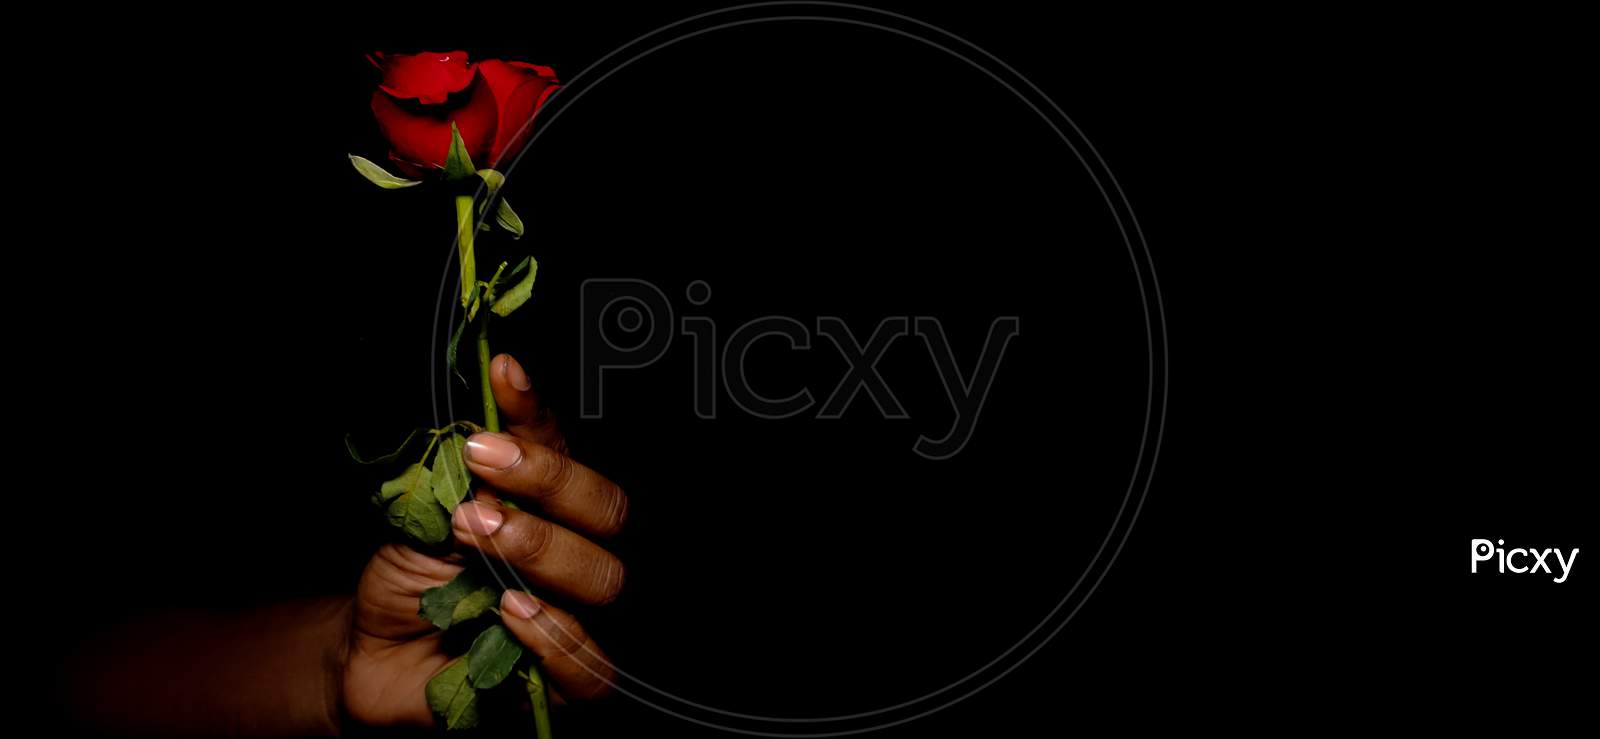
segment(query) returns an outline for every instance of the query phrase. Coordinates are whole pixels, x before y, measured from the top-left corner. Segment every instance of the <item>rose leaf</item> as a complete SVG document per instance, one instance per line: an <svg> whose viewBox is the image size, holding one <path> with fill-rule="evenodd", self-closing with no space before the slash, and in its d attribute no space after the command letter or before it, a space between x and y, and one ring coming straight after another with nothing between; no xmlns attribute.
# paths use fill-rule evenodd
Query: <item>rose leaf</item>
<svg viewBox="0 0 1600 739"><path fill-rule="evenodd" d="M447 510L453 513L458 504L465 498L468 492L470 479L464 464L462 454L465 444L464 438L455 433L450 433L442 442L434 462L435 471L432 481L433 493L437 501Z"/></svg>
<svg viewBox="0 0 1600 739"><path fill-rule="evenodd" d="M491 606L499 600L499 594L497 590L487 586L483 586L462 597L452 610L450 622L452 626L458 625L475 618L488 611Z"/></svg>
<svg viewBox="0 0 1600 739"><path fill-rule="evenodd" d="M445 541L450 532L450 522L447 513L436 500L427 476L420 477L417 486L389 502L388 513L390 523L421 543L432 545Z"/></svg>
<svg viewBox="0 0 1600 739"><path fill-rule="evenodd" d="M393 175L375 163L365 158L352 154L348 156L356 170L366 179L384 189L400 189L422 184L420 180L411 180Z"/></svg>
<svg viewBox="0 0 1600 739"><path fill-rule="evenodd" d="M469 320L464 314L453 334L447 347L446 355L448 367L465 386L471 387L466 378L459 370L458 363L459 346Z"/></svg>
<svg viewBox="0 0 1600 739"><path fill-rule="evenodd" d="M523 305L530 298L538 269L538 263L530 258L527 274L513 287L495 301L491 308L495 314L503 317L508 316Z"/></svg>
<svg viewBox="0 0 1600 739"><path fill-rule="evenodd" d="M455 659L442 671L429 680L425 691L429 706L447 729L469 729L476 726L478 720L477 703L477 694L468 677L468 659L464 656Z"/></svg>
<svg viewBox="0 0 1600 739"><path fill-rule="evenodd" d="M463 598L482 587L470 570L464 570L446 584L424 590L421 597L419 615L441 629L448 629L452 624L454 611Z"/></svg>
<svg viewBox="0 0 1600 739"><path fill-rule="evenodd" d="M512 672L523 652L523 648L502 624L494 624L486 629L475 639L467 656L469 664L468 673L471 684L477 689L484 690L492 688L499 684Z"/></svg>
<svg viewBox="0 0 1600 739"><path fill-rule="evenodd" d="M524 224L505 198L501 197L498 201L496 216L496 223L519 239L524 235Z"/></svg>
<svg viewBox="0 0 1600 739"><path fill-rule="evenodd" d="M516 278L528 269L532 261L532 256L524 258L514 267L501 278L497 282L497 288L502 284L506 283Z"/></svg>
<svg viewBox="0 0 1600 739"><path fill-rule="evenodd" d="M419 462L410 466L397 477L382 484L379 495L379 499L386 503L419 487L431 484L431 471Z"/></svg>

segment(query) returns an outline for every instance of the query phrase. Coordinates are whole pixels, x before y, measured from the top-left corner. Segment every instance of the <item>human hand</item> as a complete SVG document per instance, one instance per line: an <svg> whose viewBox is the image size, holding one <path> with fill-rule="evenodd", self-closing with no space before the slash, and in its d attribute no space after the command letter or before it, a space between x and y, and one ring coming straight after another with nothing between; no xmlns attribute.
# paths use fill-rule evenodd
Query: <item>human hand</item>
<svg viewBox="0 0 1600 739"><path fill-rule="evenodd" d="M582 605L603 605L617 598L624 580L621 562L597 543L619 532L627 516L627 498L618 486L567 456L564 440L532 389L521 366L507 354L493 359L490 381L508 433L482 433L469 437L464 455L469 468L484 484L473 501L460 504L453 515L454 538L462 551L440 560L399 544L386 544L371 558L358 584L348 654L341 669L343 714L357 723L378 726L432 726L434 721L425 697L426 683L452 659L442 647L442 634L418 614L422 591L446 583L462 570L465 558L483 555L500 561L541 593L557 594ZM549 685L552 703L596 699L610 692L614 670L574 615L541 599L510 588L501 599L501 616L507 628L534 654ZM502 498L516 501L523 511L502 504Z"/></svg>

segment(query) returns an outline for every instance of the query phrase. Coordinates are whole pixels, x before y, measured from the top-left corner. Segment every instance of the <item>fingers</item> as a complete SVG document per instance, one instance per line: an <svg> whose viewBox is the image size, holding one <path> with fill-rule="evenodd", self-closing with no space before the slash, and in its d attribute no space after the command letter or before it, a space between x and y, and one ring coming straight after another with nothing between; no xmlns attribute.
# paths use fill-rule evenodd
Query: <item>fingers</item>
<svg viewBox="0 0 1600 739"><path fill-rule="evenodd" d="M491 361L490 383L497 403L503 414L506 430L515 436L560 450L565 452L565 444L557 427L554 418L540 402L523 367L510 354L500 354Z"/></svg>
<svg viewBox="0 0 1600 739"><path fill-rule="evenodd" d="M418 599L425 589L445 584L462 570L461 566L434 558L397 544L386 544L376 553L362 573L358 587L355 622L359 631L364 634L391 641L409 639L430 630L433 625L417 614Z"/></svg>
<svg viewBox="0 0 1600 739"><path fill-rule="evenodd" d="M597 473L550 446L511 435L485 432L473 435L467 441L464 456L470 470L487 484L506 494L531 501L555 519L578 530L601 537L609 537L620 531L627 515L627 497L619 487Z"/></svg>
<svg viewBox="0 0 1600 739"><path fill-rule="evenodd" d="M480 499L459 505L453 515L453 529L457 541L506 562L535 585L555 591L584 604L595 605L609 603L619 595L623 582L623 566L615 556L580 535L534 515Z"/></svg>
<svg viewBox="0 0 1600 739"><path fill-rule="evenodd" d="M501 600L502 618L507 628L539 659L541 672L553 688L568 700L582 701L600 698L612 691L616 674L603 654L573 616L523 592L507 589Z"/></svg>
<svg viewBox="0 0 1600 739"><path fill-rule="evenodd" d="M580 531L600 537L609 537L621 529L627 510L627 498L616 485L566 456L566 444L547 408L540 401L523 366L508 354L500 354L491 361L490 383L503 415L508 433L495 436L481 434L469 439L466 457L472 470L492 485L512 495L530 498L554 519Z"/></svg>

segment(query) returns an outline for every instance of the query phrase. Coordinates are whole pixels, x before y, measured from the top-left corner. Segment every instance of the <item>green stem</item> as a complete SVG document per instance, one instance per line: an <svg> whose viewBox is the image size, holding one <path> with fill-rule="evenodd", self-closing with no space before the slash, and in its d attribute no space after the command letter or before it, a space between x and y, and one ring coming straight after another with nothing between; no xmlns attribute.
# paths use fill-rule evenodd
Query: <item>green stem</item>
<svg viewBox="0 0 1600 739"><path fill-rule="evenodd" d="M486 430L496 432L501 430L497 406L490 383L490 364L491 358L488 340L488 330L491 313L486 306L479 310L476 344L479 370L479 377Z"/></svg>
<svg viewBox="0 0 1600 739"><path fill-rule="evenodd" d="M535 724L535 733L536 739L551 739L552 735L548 712L548 704L547 691L542 675L534 665L529 665L527 676L527 686Z"/></svg>
<svg viewBox="0 0 1600 739"><path fill-rule="evenodd" d="M486 430L493 432L501 431L497 404L490 383L490 365L491 357L488 340L493 279L483 297L477 315L473 320L477 322L476 347L479 379ZM455 198L458 232L458 245L461 271L462 305L464 310L471 310L471 302L477 287L474 241L477 225L474 219L474 198L469 195L462 195ZM547 696L543 678L535 665L529 665L529 691L537 739L551 739L552 735L549 717Z"/></svg>
<svg viewBox="0 0 1600 739"><path fill-rule="evenodd" d="M474 248L475 235L477 228L474 216L474 198L470 195L457 195L455 199L455 204L458 233L457 240L461 278L461 300L463 308L468 308L477 284Z"/></svg>
<svg viewBox="0 0 1600 739"><path fill-rule="evenodd" d="M477 289L475 245L476 224L473 195L459 195L454 198L458 232L458 244L461 284L461 300L463 309L470 312L474 295ZM479 380L485 424L487 430L496 432L500 430L498 411L490 383L490 357L488 342L488 326L490 315L487 303L491 296L485 295L475 320L478 325L476 344L479 372Z"/></svg>

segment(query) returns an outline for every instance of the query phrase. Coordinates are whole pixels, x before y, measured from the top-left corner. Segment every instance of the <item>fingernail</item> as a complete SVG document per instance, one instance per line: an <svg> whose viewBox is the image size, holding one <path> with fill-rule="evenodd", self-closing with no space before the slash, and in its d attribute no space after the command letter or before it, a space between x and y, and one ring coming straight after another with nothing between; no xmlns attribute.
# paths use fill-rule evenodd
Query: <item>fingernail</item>
<svg viewBox="0 0 1600 739"><path fill-rule="evenodd" d="M491 535L503 524L503 514L499 511L484 505L473 502L467 502L459 505L453 515L452 520L453 527L464 533L476 535Z"/></svg>
<svg viewBox="0 0 1600 739"><path fill-rule="evenodd" d="M538 601L527 594L516 590L507 590L502 597L501 609L506 612L523 619L530 619L536 614L540 607Z"/></svg>
<svg viewBox="0 0 1600 739"><path fill-rule="evenodd" d="M521 460L522 452L521 448L509 439L501 435L492 433L478 433L468 439L465 449L465 455L468 461L499 470L507 469L515 465Z"/></svg>
<svg viewBox="0 0 1600 739"><path fill-rule="evenodd" d="M531 389L531 382L523 369L517 361L509 355L505 355L503 361L503 370L508 381L515 389L526 392Z"/></svg>

